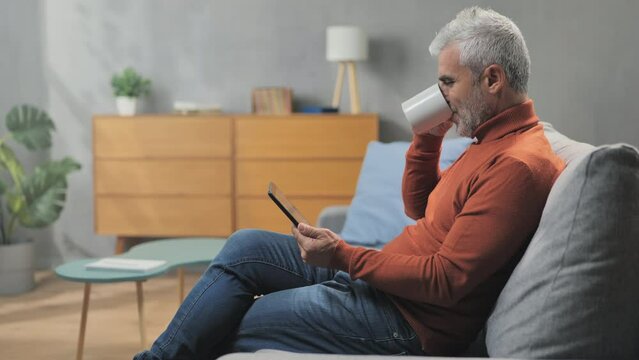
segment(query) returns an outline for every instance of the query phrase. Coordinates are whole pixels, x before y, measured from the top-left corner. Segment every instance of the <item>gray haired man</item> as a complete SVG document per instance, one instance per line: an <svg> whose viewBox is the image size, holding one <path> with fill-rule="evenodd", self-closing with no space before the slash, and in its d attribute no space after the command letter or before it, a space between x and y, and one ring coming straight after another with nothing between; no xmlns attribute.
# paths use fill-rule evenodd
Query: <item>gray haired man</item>
<svg viewBox="0 0 639 360"><path fill-rule="evenodd" d="M415 134L406 156L403 190L406 213L417 220L380 251L348 245L332 231L301 224L292 230L292 236L257 230L243 230L233 234L185 300L166 330L147 351L138 355L137 359L207 359L231 351L249 352L264 348L314 353L448 355L462 353L478 334L514 266L537 226L549 191L563 164L552 152L526 93L529 61L523 37L513 22L494 11L472 8L464 10L439 33L431 46L432 53L438 56L440 86L453 111L452 119L424 134ZM449 168L441 174L438 164L443 135L455 123L459 133L479 139Z"/></svg>

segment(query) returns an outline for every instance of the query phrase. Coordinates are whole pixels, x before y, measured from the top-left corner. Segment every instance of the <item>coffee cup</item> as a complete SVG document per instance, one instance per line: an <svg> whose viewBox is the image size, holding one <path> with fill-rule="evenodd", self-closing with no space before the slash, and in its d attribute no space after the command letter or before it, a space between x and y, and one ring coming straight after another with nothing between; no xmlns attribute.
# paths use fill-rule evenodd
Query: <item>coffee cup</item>
<svg viewBox="0 0 639 360"><path fill-rule="evenodd" d="M402 109L407 119L415 133L424 133L444 122L451 117L452 112L441 91L438 84L435 84L402 103Z"/></svg>

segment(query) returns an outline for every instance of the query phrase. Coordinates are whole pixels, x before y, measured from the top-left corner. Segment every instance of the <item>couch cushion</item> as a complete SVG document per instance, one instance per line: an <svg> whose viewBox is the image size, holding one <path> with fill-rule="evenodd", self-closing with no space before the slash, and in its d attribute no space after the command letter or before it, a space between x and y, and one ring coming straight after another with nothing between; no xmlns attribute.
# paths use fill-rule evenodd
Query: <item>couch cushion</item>
<svg viewBox="0 0 639 360"><path fill-rule="evenodd" d="M415 222L405 215L401 192L401 185L405 161L405 154L410 144L409 142L382 143L375 141L369 143L358 181L355 195L349 208L343 230L341 234L344 240L352 244L374 247L380 247L398 235L406 226ZM442 153L440 157L440 168L444 169L454 162L468 146L472 140L467 138L453 138L444 140L442 147Z"/></svg>
<svg viewBox="0 0 639 360"><path fill-rule="evenodd" d="M544 128L544 133L554 153L562 159L567 164L580 159L592 151L595 147L589 144L575 141L558 132L550 123L544 122L540 122Z"/></svg>
<svg viewBox="0 0 639 360"><path fill-rule="evenodd" d="M568 165L551 190L539 227L524 255L500 295L494 310L488 321L486 342L489 355L495 357L536 358L639 358L639 312L635 310L639 295L639 226L639 154L635 148L625 145L602 146L589 153L587 145L579 152L569 146L563 147L559 138L550 132L547 136L559 155L563 151Z"/></svg>

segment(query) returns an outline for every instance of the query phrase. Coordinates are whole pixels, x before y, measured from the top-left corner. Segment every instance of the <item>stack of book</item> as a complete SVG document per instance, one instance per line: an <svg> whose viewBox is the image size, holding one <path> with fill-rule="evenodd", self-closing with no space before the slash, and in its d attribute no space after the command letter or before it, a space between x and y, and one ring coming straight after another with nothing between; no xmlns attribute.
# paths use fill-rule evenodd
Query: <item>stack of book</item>
<svg viewBox="0 0 639 360"><path fill-rule="evenodd" d="M291 88L283 87L264 87L254 89L252 93L252 107L253 113L260 114L274 114L283 115L292 113L292 92Z"/></svg>
<svg viewBox="0 0 639 360"><path fill-rule="evenodd" d="M219 105L208 105L200 104L195 102L187 101L175 101L173 105L173 109L175 113L184 115L199 114L214 115L221 114L222 111Z"/></svg>

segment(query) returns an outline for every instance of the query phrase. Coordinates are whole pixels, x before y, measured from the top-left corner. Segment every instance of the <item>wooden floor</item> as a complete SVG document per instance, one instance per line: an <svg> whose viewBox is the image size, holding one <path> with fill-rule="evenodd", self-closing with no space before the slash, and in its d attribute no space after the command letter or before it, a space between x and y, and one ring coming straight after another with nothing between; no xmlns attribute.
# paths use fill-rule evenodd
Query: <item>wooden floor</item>
<svg viewBox="0 0 639 360"><path fill-rule="evenodd" d="M0 359L75 359L79 328L83 290L83 284L69 282L56 277L52 272L41 272L36 274L37 285L34 291L18 296L0 296ZM130 359L141 348L138 323L135 282L109 284L94 284L91 289L91 300L89 308L84 351L84 360ZM147 338L150 343L161 333L177 309L178 303L178 284L176 275L167 275L144 282L144 298ZM190 289L199 276L199 273L186 271L186 290Z"/></svg>

